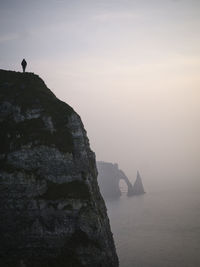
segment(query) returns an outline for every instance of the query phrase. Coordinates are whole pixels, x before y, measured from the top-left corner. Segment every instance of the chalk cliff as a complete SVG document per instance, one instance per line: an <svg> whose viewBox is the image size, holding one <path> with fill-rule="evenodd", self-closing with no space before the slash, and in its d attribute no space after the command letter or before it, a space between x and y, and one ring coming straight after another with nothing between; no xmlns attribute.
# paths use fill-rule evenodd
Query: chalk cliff
<svg viewBox="0 0 200 267"><path fill-rule="evenodd" d="M109 163L107 162L99 161L97 162L98 172L98 181L102 195L106 198L117 198L121 196L121 192L119 186L119 182L120 180L124 180L127 185L128 190L127 195L132 197L133 193L133 188L128 178L123 171L118 168L118 164Z"/></svg>
<svg viewBox="0 0 200 267"><path fill-rule="evenodd" d="M104 202L98 188L95 156L90 147L86 132L79 116L70 106L59 100L55 96L38 76L31 73L22 73L0 70L0 219L0 267L6 267L95 267L118 267L118 260Z"/></svg>

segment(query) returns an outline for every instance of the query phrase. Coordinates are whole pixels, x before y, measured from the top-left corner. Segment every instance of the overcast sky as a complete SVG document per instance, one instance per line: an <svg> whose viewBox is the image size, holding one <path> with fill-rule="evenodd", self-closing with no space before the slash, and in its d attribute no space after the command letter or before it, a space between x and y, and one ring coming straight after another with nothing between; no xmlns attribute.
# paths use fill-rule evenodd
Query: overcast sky
<svg viewBox="0 0 200 267"><path fill-rule="evenodd" d="M80 114L88 134L92 148L95 152L98 160L117 162L131 180L135 179L136 172L138 168L147 185L154 180L166 184L169 180L188 181L192 184L199 181L200 149L200 0L194 0L55 0L0 0L0 68L21 71L20 61L25 57L28 63L27 71L33 72L40 75L51 90L61 99L69 104Z"/></svg>

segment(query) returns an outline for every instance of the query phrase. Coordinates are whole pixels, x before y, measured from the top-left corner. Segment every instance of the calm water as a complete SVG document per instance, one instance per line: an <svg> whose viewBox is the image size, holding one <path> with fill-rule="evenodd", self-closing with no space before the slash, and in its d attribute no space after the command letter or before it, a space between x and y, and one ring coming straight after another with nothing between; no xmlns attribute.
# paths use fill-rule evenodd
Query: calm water
<svg viewBox="0 0 200 267"><path fill-rule="evenodd" d="M181 192L177 193L167 192L160 192L148 193L142 196L138 196L127 198L125 194L119 200L107 201L106 203L117 250L120 262L120 267L200 267L200 194L196 192L186 193Z"/></svg>

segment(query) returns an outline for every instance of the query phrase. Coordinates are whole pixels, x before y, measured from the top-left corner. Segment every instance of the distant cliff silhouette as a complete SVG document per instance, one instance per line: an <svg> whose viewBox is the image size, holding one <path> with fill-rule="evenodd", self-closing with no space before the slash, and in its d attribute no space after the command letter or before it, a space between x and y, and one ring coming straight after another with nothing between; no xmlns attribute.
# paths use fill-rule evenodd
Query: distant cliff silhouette
<svg viewBox="0 0 200 267"><path fill-rule="evenodd" d="M127 195L129 196L133 195L133 187L128 178L123 171L118 168L118 164L109 163L107 162L99 161L98 163L97 161L98 175L98 181L100 188L100 190L104 198L117 198L121 196L121 192L119 186L119 182L120 180L124 180L127 185L128 189Z"/></svg>
<svg viewBox="0 0 200 267"><path fill-rule="evenodd" d="M102 194L105 199L112 198L119 198L121 195L121 191L119 185L120 180L124 180L126 184L128 189L127 192L127 196L131 196L143 194L145 193L141 178L139 172L137 172L137 177L133 187L131 183L128 178L123 171L118 168L118 164L108 163L109 162L98 161L97 163L98 175L98 183Z"/></svg>

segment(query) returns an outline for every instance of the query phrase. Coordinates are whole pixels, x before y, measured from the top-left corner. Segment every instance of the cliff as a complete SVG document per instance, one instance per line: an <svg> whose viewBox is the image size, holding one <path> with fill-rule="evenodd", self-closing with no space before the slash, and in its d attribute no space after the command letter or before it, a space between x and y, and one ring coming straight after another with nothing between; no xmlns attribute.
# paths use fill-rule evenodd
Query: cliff
<svg viewBox="0 0 200 267"><path fill-rule="evenodd" d="M104 202L100 194L97 182L97 173L95 156L90 147L86 132L79 116L70 106L59 100L55 96L38 76L31 73L22 73L0 70L0 189L0 233L1 237L0 248L0 267L15 267L95 267L118 267L118 261Z"/></svg>
<svg viewBox="0 0 200 267"><path fill-rule="evenodd" d="M105 199L106 198L118 198L121 196L121 192L119 186L119 182L121 179L124 180L127 185L128 190L127 195L132 197L133 193L133 188L128 178L123 171L119 169L117 164L110 163L101 161L99 161L98 163L97 161L98 175L98 181L101 192Z"/></svg>

